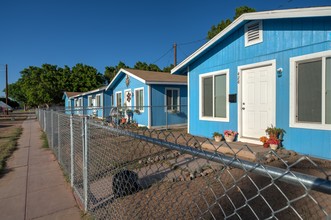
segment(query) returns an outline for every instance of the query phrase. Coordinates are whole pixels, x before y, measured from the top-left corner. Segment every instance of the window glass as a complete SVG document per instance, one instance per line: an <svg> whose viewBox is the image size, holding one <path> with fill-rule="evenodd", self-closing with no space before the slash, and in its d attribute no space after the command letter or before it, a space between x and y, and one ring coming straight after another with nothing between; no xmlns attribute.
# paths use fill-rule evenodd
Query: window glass
<svg viewBox="0 0 331 220"><path fill-rule="evenodd" d="M215 78L214 88L215 102L214 106L215 110L215 117L220 117L225 118L226 116L226 75L224 74L222 75L216 75Z"/></svg>
<svg viewBox="0 0 331 220"><path fill-rule="evenodd" d="M167 102L166 100L167 110L171 110L172 108L172 101L171 103L172 99L172 90L166 90Z"/></svg>
<svg viewBox="0 0 331 220"><path fill-rule="evenodd" d="M122 100L121 99L121 93L116 93L116 103L117 107L121 107Z"/></svg>
<svg viewBox="0 0 331 220"><path fill-rule="evenodd" d="M212 92L213 88L212 80L213 82L213 77L206 77L204 78L203 79L203 114L201 115L206 116L213 116L213 90Z"/></svg>
<svg viewBox="0 0 331 220"><path fill-rule="evenodd" d="M297 120L300 122L307 122L322 123L322 101L321 97L322 93L322 60L317 60L319 61L314 61L302 63L298 63L297 82Z"/></svg>
<svg viewBox="0 0 331 220"><path fill-rule="evenodd" d="M325 112L326 114L325 119L326 124L331 124L331 57L327 57L329 58L326 58L326 74L325 78L326 82L325 89L326 89L325 94Z"/></svg>
<svg viewBox="0 0 331 220"><path fill-rule="evenodd" d="M143 90L141 89L137 90L135 92L135 103L136 107L135 108L139 110L143 110Z"/></svg>

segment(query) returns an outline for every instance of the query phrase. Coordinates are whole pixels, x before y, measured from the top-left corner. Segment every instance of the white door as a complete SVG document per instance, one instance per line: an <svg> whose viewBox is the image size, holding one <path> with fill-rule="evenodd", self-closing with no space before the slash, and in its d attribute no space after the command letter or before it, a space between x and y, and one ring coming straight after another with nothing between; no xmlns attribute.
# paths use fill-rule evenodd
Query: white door
<svg viewBox="0 0 331 220"><path fill-rule="evenodd" d="M242 115L242 132L241 136L251 138L258 138L265 135L265 130L268 126L275 125L275 72L271 66L266 66L244 70L242 72Z"/></svg>

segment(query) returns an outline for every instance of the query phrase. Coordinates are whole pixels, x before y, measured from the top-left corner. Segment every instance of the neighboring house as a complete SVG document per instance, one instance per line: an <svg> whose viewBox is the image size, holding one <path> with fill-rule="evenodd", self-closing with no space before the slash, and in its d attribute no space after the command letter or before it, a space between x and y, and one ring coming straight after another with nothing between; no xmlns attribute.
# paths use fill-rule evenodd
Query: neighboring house
<svg viewBox="0 0 331 220"><path fill-rule="evenodd" d="M107 87L106 91L112 91L114 103L113 104L120 111L122 111L123 116L127 118L130 116L126 111L128 109L134 113L132 119L141 126L146 126L150 128L158 128L168 126L179 126L186 125L187 121L187 77L185 76L172 75L169 73L148 71L132 69L121 69Z"/></svg>
<svg viewBox="0 0 331 220"><path fill-rule="evenodd" d="M64 102L65 106L65 113L68 114L74 114L74 109L77 103L77 101L75 104L75 100L74 97L78 96L82 93L80 92L64 92L64 94L62 98L63 99L65 103Z"/></svg>
<svg viewBox="0 0 331 220"><path fill-rule="evenodd" d="M71 114L84 115L95 116L93 117L104 118L109 115L109 111L111 104L111 92L109 91L105 92L106 86L104 86L97 89L91 91L85 92L65 92L64 96L65 102L66 113Z"/></svg>
<svg viewBox="0 0 331 220"><path fill-rule="evenodd" d="M310 8L269 11L244 14L212 39L188 57L171 71L172 74L188 76L188 98L189 102L188 119L188 132L194 135L210 137L214 131L222 132L227 129L238 130L240 141L258 143L259 137L265 135L265 129L271 125L285 129L284 146L288 149L314 156L331 159L331 7L316 7Z"/></svg>

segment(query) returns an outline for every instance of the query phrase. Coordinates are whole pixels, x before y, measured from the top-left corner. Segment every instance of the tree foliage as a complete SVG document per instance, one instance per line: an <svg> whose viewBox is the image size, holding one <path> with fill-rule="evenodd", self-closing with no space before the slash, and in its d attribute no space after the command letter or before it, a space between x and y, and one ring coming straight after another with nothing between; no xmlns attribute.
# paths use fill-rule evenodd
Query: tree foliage
<svg viewBox="0 0 331 220"><path fill-rule="evenodd" d="M30 66L21 71L21 76L17 82L9 85L8 89L9 91L9 96L25 105L32 106L58 104L62 103L63 92L68 91L85 92L100 87L103 83L103 76L93 67L82 64L77 64L71 69L67 66L60 68L55 65L48 64L44 64L40 67Z"/></svg>
<svg viewBox="0 0 331 220"><path fill-rule="evenodd" d="M208 32L207 37L207 39L211 39L223 30L232 23L231 19L227 18L229 19L223 20L218 24L215 26L214 24ZM242 6L235 9L235 16L233 17L233 21L239 17L243 14L246 13L255 12L256 10L247 6Z"/></svg>

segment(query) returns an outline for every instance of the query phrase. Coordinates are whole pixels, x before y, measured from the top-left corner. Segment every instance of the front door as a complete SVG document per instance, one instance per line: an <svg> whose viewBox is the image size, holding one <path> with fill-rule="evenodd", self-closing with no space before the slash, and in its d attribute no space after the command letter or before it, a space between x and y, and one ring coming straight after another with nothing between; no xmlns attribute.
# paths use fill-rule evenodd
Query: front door
<svg viewBox="0 0 331 220"><path fill-rule="evenodd" d="M242 71L242 114L242 132L241 136L249 138L258 138L265 135L265 130L268 126L275 125L275 73L271 65L270 66L266 66L249 69Z"/></svg>

